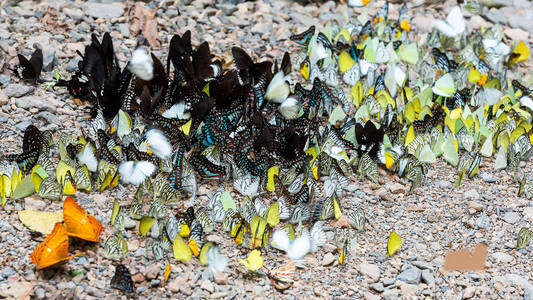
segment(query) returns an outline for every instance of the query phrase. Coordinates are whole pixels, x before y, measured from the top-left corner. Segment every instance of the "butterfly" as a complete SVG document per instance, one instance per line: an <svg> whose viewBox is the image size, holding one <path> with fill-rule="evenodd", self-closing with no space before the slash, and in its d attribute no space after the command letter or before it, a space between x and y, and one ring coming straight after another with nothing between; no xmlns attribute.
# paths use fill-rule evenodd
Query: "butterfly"
<svg viewBox="0 0 533 300"><path fill-rule="evenodd" d="M104 256L110 259L116 260L120 260L126 254L128 249L127 244L125 239L123 238L122 233L119 232L118 235L114 236L110 236L106 241L104 245Z"/></svg>
<svg viewBox="0 0 533 300"><path fill-rule="evenodd" d="M231 49L235 65L239 71L238 74L238 78L242 85L250 84L254 85L259 82L260 77L271 69L272 63L266 61L258 63L254 63L251 57L242 49L238 47L234 47Z"/></svg>
<svg viewBox="0 0 533 300"><path fill-rule="evenodd" d="M314 36L316 28L314 25L313 25L303 32L298 34L294 34L289 37L290 41L294 41L303 46L307 48L312 37Z"/></svg>
<svg viewBox="0 0 533 300"><path fill-rule="evenodd" d="M267 275L271 282L277 290L284 290L292 286L294 279L296 268L294 260L288 260L284 265L274 269L270 270Z"/></svg>
<svg viewBox="0 0 533 300"><path fill-rule="evenodd" d="M83 252L71 256L67 256L68 250L68 237L66 229L62 223L58 222L55 225L51 233L46 237L44 241L35 248L30 257L37 270L43 269L77 256L84 254Z"/></svg>
<svg viewBox="0 0 533 300"><path fill-rule="evenodd" d="M238 261L242 264L249 270L253 272L257 271L263 267L264 260L262 256L261 250L257 249L255 249L251 251L246 259L246 260L239 258Z"/></svg>
<svg viewBox="0 0 533 300"><path fill-rule="evenodd" d="M52 176L47 176L49 177L44 178L40 185L39 184L39 189L37 194L42 198L52 200L60 200L60 190L56 180L57 179Z"/></svg>
<svg viewBox="0 0 533 300"><path fill-rule="evenodd" d="M68 235L80 238L88 241L99 242L103 227L99 221L93 216L89 214L71 197L67 197L64 201L63 206L63 212L65 224L67 229Z"/></svg>
<svg viewBox="0 0 533 300"><path fill-rule="evenodd" d="M519 232L517 239L517 247L518 249L525 248L530 244L533 239L533 231L523 227Z"/></svg>
<svg viewBox="0 0 533 300"><path fill-rule="evenodd" d="M111 287L127 293L133 293L134 291L134 284L130 272L126 266L122 264L118 264L115 268L115 274L112 278L110 284Z"/></svg>
<svg viewBox="0 0 533 300"><path fill-rule="evenodd" d="M38 80L43 66L43 54L41 48L36 48L36 49L31 56L29 60L22 55L18 53L19 66L15 70L15 74L21 79L34 82Z"/></svg>
<svg viewBox="0 0 533 300"><path fill-rule="evenodd" d="M366 219L364 211L362 208L358 208L355 212L351 212L348 216L348 220L353 227L360 231L364 230L364 226L366 222Z"/></svg>
<svg viewBox="0 0 533 300"><path fill-rule="evenodd" d="M445 21L439 20L435 20L433 23L433 27L440 31L442 33L449 37L454 37L461 34L465 31L466 27L465 21L461 12L461 8L458 6L454 6L451 10Z"/></svg>

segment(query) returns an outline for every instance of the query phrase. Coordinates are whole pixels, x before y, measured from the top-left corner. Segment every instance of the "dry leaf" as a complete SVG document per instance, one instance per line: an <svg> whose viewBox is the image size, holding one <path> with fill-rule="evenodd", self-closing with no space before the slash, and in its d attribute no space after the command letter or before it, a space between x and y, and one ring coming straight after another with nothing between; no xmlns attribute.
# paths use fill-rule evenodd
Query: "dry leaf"
<svg viewBox="0 0 533 300"><path fill-rule="evenodd" d="M63 212L50 212L38 211L26 210L18 211L19 220L27 227L31 230L39 232L46 235L52 232L54 227L55 223L63 221Z"/></svg>
<svg viewBox="0 0 533 300"><path fill-rule="evenodd" d="M142 34L148 41L151 47L159 47L157 24L156 9L150 9L146 8L142 2L136 2L134 10L130 14L132 21L130 28L131 33L135 35Z"/></svg>
<svg viewBox="0 0 533 300"><path fill-rule="evenodd" d="M447 254L445 258L445 262L443 268L449 271L462 270L475 271L480 270L484 270L486 261L487 251L487 245L483 243L478 243L475 248L473 253L470 253L469 249L461 249L457 251L451 251Z"/></svg>

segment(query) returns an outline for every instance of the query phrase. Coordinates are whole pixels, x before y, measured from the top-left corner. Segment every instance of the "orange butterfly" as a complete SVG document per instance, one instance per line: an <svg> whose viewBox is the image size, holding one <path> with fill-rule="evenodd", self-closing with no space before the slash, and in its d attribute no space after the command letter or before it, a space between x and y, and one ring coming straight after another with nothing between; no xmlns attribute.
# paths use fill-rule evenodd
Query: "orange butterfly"
<svg viewBox="0 0 533 300"><path fill-rule="evenodd" d="M64 221L66 226L68 235L89 241L98 242L103 231L103 227L99 221L94 216L87 214L84 208L77 204L75 200L71 197L67 197L64 201L63 208Z"/></svg>
<svg viewBox="0 0 533 300"><path fill-rule="evenodd" d="M35 248L30 257L37 270L45 268L79 255L84 254L84 252L69 256L67 256L69 246L68 245L68 236L65 227L61 222L57 222L54 227L51 233L46 237L44 241Z"/></svg>
<svg viewBox="0 0 533 300"><path fill-rule="evenodd" d="M267 274L272 283L276 289L280 290L284 290L292 286L294 281L295 273L296 269L295 262L289 259L286 264L282 266L272 270Z"/></svg>

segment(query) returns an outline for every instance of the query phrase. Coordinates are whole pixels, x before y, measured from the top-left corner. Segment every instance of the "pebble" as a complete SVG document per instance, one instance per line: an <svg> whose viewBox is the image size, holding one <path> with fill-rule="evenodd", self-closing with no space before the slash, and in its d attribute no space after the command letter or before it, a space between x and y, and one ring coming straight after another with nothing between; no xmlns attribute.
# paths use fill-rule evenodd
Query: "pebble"
<svg viewBox="0 0 533 300"><path fill-rule="evenodd" d="M436 182L436 186L443 189L448 189L452 187L452 183L448 181L440 180Z"/></svg>
<svg viewBox="0 0 533 300"><path fill-rule="evenodd" d="M374 282L378 281L381 274L381 272L378 266L373 264L365 263L363 263L359 265L359 270L362 274L367 276L371 278L373 281Z"/></svg>
<svg viewBox="0 0 533 300"><path fill-rule="evenodd" d="M410 267L402 272L398 275L397 280L399 280L412 284L416 284L420 283L421 277L421 270L415 267Z"/></svg>
<svg viewBox="0 0 533 300"><path fill-rule="evenodd" d="M512 262L514 258L510 255L506 253L502 252L494 252L496 253L492 253L491 256L496 262L500 262L507 263Z"/></svg>
<svg viewBox="0 0 533 300"><path fill-rule="evenodd" d="M524 216L530 220L531 221L533 221L533 207L525 207L523 213L524 211Z"/></svg>
<svg viewBox="0 0 533 300"><path fill-rule="evenodd" d="M383 285L385 286L389 286L395 283L396 279L394 278L384 278L382 281Z"/></svg>
<svg viewBox="0 0 533 300"><path fill-rule="evenodd" d="M90 16L96 18L117 18L123 15L124 9L122 5L113 4L95 3L86 3L84 9L85 13Z"/></svg>
<svg viewBox="0 0 533 300"><path fill-rule="evenodd" d="M476 291L476 287L472 286L468 286L470 287L465 288L462 298L465 299L469 299L473 297Z"/></svg>
<svg viewBox="0 0 533 300"><path fill-rule="evenodd" d="M497 181L498 179L498 178L491 174L485 173L482 175L482 179L486 182L489 183L493 183Z"/></svg>
<svg viewBox="0 0 533 300"><path fill-rule="evenodd" d="M505 29L504 30L504 34L513 40L527 40L529 35L529 33L521 29L517 28L507 28Z"/></svg>
<svg viewBox="0 0 533 300"><path fill-rule="evenodd" d="M0 75L0 84L3 85L3 86L8 84L11 80L10 76L6 75Z"/></svg>
<svg viewBox="0 0 533 300"><path fill-rule="evenodd" d="M426 283L428 285L434 285L435 283L435 279L431 272L432 271L425 269L427 270L422 270L421 274L421 278L422 282Z"/></svg>
<svg viewBox="0 0 533 300"><path fill-rule="evenodd" d="M1 273L3 278L6 279L9 277L14 275L17 274L15 270L12 267L8 266L4 268Z"/></svg>
<svg viewBox="0 0 533 300"><path fill-rule="evenodd" d="M470 190L469 190L464 193L464 197L468 200L478 200L480 199L480 195L479 194L476 190L472 189Z"/></svg>
<svg viewBox="0 0 533 300"><path fill-rule="evenodd" d="M141 293L145 291L146 289L146 287L142 286L138 286L140 287L137 287L136 291L137 293Z"/></svg>
<svg viewBox="0 0 533 300"><path fill-rule="evenodd" d="M381 199L387 201L393 201L392 197L388 191L383 187L380 187L379 189L375 191L375 195L379 197Z"/></svg>
<svg viewBox="0 0 533 300"><path fill-rule="evenodd" d="M48 47L43 48L43 71L52 71L54 67L57 63L56 50Z"/></svg>
<svg viewBox="0 0 533 300"><path fill-rule="evenodd" d="M20 131L24 131L28 126L32 125L32 122L28 120L24 121L23 121L16 124L15 127Z"/></svg>
<svg viewBox="0 0 533 300"><path fill-rule="evenodd" d="M154 263L156 264L151 264L146 268L144 273L146 278L149 279L153 279L158 277L160 271L160 267L158 263Z"/></svg>
<svg viewBox="0 0 533 300"><path fill-rule="evenodd" d="M69 18L79 21L83 20L84 14L85 13L81 10L77 8L69 8L67 7L62 10Z"/></svg>
<svg viewBox="0 0 533 300"><path fill-rule="evenodd" d="M494 23L498 23L503 25L507 24L507 19L502 12L498 10L499 9L492 7L494 8L490 8L488 12L485 15L490 21Z"/></svg>
<svg viewBox="0 0 533 300"><path fill-rule="evenodd" d="M214 291L214 287L211 281L209 280L205 280L200 284L200 288L209 292L209 293L213 293Z"/></svg>
<svg viewBox="0 0 533 300"><path fill-rule="evenodd" d="M47 100L37 96L24 96L26 97L17 98L15 101L16 106L24 109L28 110L31 108L36 108L39 110L45 110L55 114L56 110L56 107L48 101Z"/></svg>
<svg viewBox="0 0 533 300"><path fill-rule="evenodd" d="M503 217L503 220L508 223L510 224L514 224L520 220L520 216L518 213L514 212L506 212Z"/></svg>
<svg viewBox="0 0 533 300"><path fill-rule="evenodd" d="M331 253L326 253L323 258L322 263L323 266L326 266L332 264L335 260L335 256Z"/></svg>
<svg viewBox="0 0 533 300"><path fill-rule="evenodd" d="M41 111L34 117L46 120L47 123L50 124L54 124L60 127L62 126L62 123L58 116L47 111Z"/></svg>
<svg viewBox="0 0 533 300"><path fill-rule="evenodd" d="M379 300L382 298L378 295L373 294L370 292L365 292L363 296L364 299L367 300Z"/></svg>
<svg viewBox="0 0 533 300"><path fill-rule="evenodd" d="M77 57L74 58L70 60L69 61L66 66L66 71L69 72L76 72L78 69L78 64L80 60L81 62L81 58Z"/></svg>
<svg viewBox="0 0 533 300"><path fill-rule="evenodd" d="M379 283L376 283L369 285L369 287L377 292L381 293L382 292L384 291L384 287L382 283L378 282Z"/></svg>
<svg viewBox="0 0 533 300"><path fill-rule="evenodd" d="M47 205L47 203L35 196L32 196L24 198L24 209L29 210L39 211L44 210L44 209Z"/></svg>
<svg viewBox="0 0 533 300"><path fill-rule="evenodd" d="M392 184L389 189L392 194L397 194L404 193L405 191L405 186L399 183L396 182Z"/></svg>
<svg viewBox="0 0 533 300"><path fill-rule="evenodd" d="M45 298L45 291L42 287L38 286L34 288L34 291L35 295L38 299L42 299Z"/></svg>
<svg viewBox="0 0 533 300"><path fill-rule="evenodd" d="M226 273L222 272L215 272L213 276L214 278L214 282L219 285L224 285L228 284L228 277Z"/></svg>
<svg viewBox="0 0 533 300"><path fill-rule="evenodd" d="M8 84L5 88L4 90L5 94L9 97L13 97L18 98L26 95L34 91L35 88L32 86L14 83L12 84Z"/></svg>
<svg viewBox="0 0 533 300"><path fill-rule="evenodd" d="M158 285L162 282L158 279L153 279L150 281L150 285L153 287L160 286Z"/></svg>
<svg viewBox="0 0 533 300"><path fill-rule="evenodd" d="M474 213L477 212L482 211L484 207L483 204L480 203L476 201L469 201L468 206L468 208L474 211Z"/></svg>

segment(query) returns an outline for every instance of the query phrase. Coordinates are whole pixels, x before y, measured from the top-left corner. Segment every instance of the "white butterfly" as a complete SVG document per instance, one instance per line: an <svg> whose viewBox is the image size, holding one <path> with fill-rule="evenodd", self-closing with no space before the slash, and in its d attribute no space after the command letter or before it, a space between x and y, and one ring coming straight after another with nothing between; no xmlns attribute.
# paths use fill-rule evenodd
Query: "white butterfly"
<svg viewBox="0 0 533 300"><path fill-rule="evenodd" d="M286 100L290 92L290 87L287 81L288 76L284 75L283 71L280 71L274 75L268 86L265 94L265 98L269 101L280 104Z"/></svg>
<svg viewBox="0 0 533 300"><path fill-rule="evenodd" d="M156 129L151 129L146 132L146 140L148 143L148 149L154 153L158 157L162 159L169 158L172 153L172 147L165 135L160 130Z"/></svg>
<svg viewBox="0 0 533 300"><path fill-rule="evenodd" d="M284 100L279 107L280 112L286 119L291 120L297 118L301 108L301 104L296 98L292 97L289 97Z"/></svg>
<svg viewBox="0 0 533 300"><path fill-rule="evenodd" d="M228 264L228 259L225 255L221 253L217 246L211 246L207 251L207 253L206 253L210 271L214 274L214 273L219 272L223 272L226 268Z"/></svg>
<svg viewBox="0 0 533 300"><path fill-rule="evenodd" d="M188 119L190 119L190 113L185 111L186 108L184 103L183 100L172 106L167 110L163 112L162 116L166 118Z"/></svg>
<svg viewBox="0 0 533 300"><path fill-rule="evenodd" d="M140 47L133 52L131 59L129 63L128 68L132 73L143 80L148 81L152 80L154 76L153 71L153 61L151 56L147 52L144 48Z"/></svg>
<svg viewBox="0 0 533 300"><path fill-rule="evenodd" d="M459 6L452 7L452 9L446 19L446 21L438 20L433 21L433 27L435 28L447 36L454 37L461 34L465 31L466 27L465 21L462 14Z"/></svg>
<svg viewBox="0 0 533 300"><path fill-rule="evenodd" d="M120 179L125 183L130 183L136 185L138 185L142 183L156 171L156 167L153 163L146 161L137 161L139 162L131 161L127 161L120 164L119 169Z"/></svg>
<svg viewBox="0 0 533 300"><path fill-rule="evenodd" d="M77 154L77 157L80 163L80 165L86 165L88 170L92 172L94 172L97 170L98 162L91 147L89 143L87 143L84 147L83 151Z"/></svg>
<svg viewBox="0 0 533 300"><path fill-rule="evenodd" d="M273 234L271 243L273 247L286 252L289 259L294 260L299 260L303 258L311 249L311 239L309 233L303 234L299 237L291 241L287 232L282 230L276 230Z"/></svg>

